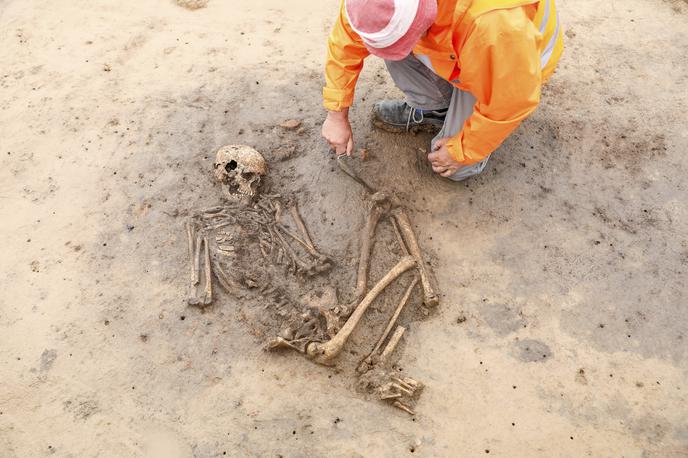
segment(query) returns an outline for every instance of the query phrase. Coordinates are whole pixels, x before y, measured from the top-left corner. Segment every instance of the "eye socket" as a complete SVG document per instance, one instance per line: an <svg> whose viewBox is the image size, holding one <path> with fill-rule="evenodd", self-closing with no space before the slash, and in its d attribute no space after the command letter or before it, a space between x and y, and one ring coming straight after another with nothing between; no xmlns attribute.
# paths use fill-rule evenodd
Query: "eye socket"
<svg viewBox="0 0 688 458"><path fill-rule="evenodd" d="M225 166L225 170L228 172L234 170L238 167L238 163L234 160L230 160Z"/></svg>

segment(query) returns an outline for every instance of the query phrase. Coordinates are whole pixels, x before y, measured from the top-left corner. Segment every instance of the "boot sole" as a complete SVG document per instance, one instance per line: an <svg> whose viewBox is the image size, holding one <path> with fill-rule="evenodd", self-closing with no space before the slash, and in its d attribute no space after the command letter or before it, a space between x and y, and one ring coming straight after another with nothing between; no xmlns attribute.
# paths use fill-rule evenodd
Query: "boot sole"
<svg viewBox="0 0 688 458"><path fill-rule="evenodd" d="M405 133L407 132L406 126L398 126L389 124L375 117L372 119L372 123L375 127L390 133ZM415 134L419 132L435 133L440 131L441 127L430 124L421 124L412 126L408 130L408 132Z"/></svg>

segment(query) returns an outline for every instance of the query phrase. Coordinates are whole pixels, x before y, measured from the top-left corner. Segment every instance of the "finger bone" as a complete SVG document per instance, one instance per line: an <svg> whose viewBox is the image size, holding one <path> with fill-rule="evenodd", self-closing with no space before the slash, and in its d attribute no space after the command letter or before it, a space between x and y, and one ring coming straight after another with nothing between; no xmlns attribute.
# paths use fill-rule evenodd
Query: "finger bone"
<svg viewBox="0 0 688 458"><path fill-rule="evenodd" d="M412 410L407 406L399 401L395 401L393 405L398 408L406 412L411 415L415 415L415 412Z"/></svg>

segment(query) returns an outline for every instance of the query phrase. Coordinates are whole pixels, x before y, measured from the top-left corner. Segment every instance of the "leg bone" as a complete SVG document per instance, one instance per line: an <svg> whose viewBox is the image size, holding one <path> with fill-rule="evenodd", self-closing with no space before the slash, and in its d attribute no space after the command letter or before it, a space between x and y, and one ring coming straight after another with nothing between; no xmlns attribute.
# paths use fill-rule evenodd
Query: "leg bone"
<svg viewBox="0 0 688 458"><path fill-rule="evenodd" d="M381 362L385 362L394 351L396 348L406 330L406 328L402 326L397 326L394 333L391 337L387 345L383 351L380 356Z"/></svg>
<svg viewBox="0 0 688 458"><path fill-rule="evenodd" d="M192 286L196 284L197 273L194 258L194 247L195 233L195 229L190 219L186 224L186 229L188 241L188 246L190 263L191 271L191 278Z"/></svg>
<svg viewBox="0 0 688 458"><path fill-rule="evenodd" d="M370 259L374 237L377 225L384 212L383 208L374 200L367 215L365 226L361 237L359 262L357 274L357 282L353 298L347 309L343 315L347 315L353 311L358 303L363 299L367 291L368 274Z"/></svg>
<svg viewBox="0 0 688 458"><path fill-rule="evenodd" d="M439 298L432 285L431 273L427 269L423 260L422 254L407 214L402 208L398 207L391 211L393 215L399 225L402 236L410 253L416 260L424 292L424 302L426 306L436 306L439 302Z"/></svg>
<svg viewBox="0 0 688 458"><path fill-rule="evenodd" d="M189 257L191 275L191 279L187 302L190 305L198 305L199 301L196 295L196 286L198 282L198 277L199 275L195 259L195 249L194 245L195 241L195 227L189 219L186 224L186 229L188 241Z"/></svg>
<svg viewBox="0 0 688 458"><path fill-rule="evenodd" d="M388 324L371 353L367 356L359 366L358 371L362 373L368 370L373 363L373 359L380 349L392 330L405 306L408 301L413 290L418 282L418 277L414 276L413 280L405 292L397 307L389 321Z"/></svg>
<svg viewBox="0 0 688 458"><path fill-rule="evenodd" d="M201 234L197 234L196 239L195 251L194 258L194 270L195 274L193 280L194 285L198 285L200 281L200 258L201 254L202 236Z"/></svg>
<svg viewBox="0 0 688 458"><path fill-rule="evenodd" d="M212 291L212 272L208 240L207 236L203 237L204 249L205 276L205 284L203 305L209 305L213 302Z"/></svg>
<svg viewBox="0 0 688 458"><path fill-rule="evenodd" d="M411 257L404 257L377 283L363 299L338 333L329 341L325 343L313 343L307 347L307 354L317 362L324 364L328 364L340 353L349 337L352 333L369 307L381 292L391 283L402 274L414 266L416 263L415 259Z"/></svg>
<svg viewBox="0 0 688 458"><path fill-rule="evenodd" d="M392 219L392 225L399 244L400 248L402 252L402 255L407 256L409 255L409 252L406 246L403 238L400 231L398 223L395 219Z"/></svg>

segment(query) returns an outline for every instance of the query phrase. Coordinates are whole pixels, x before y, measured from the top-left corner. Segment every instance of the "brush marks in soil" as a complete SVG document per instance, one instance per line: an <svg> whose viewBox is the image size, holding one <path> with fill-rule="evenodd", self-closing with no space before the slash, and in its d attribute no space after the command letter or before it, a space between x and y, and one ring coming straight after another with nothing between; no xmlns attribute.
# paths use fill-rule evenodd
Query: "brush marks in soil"
<svg viewBox="0 0 688 458"><path fill-rule="evenodd" d="M64 401L63 406L64 411L72 415L75 422L88 420L92 416L100 411L101 409L96 399L85 395L80 395Z"/></svg>

